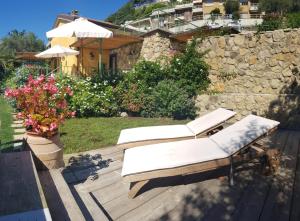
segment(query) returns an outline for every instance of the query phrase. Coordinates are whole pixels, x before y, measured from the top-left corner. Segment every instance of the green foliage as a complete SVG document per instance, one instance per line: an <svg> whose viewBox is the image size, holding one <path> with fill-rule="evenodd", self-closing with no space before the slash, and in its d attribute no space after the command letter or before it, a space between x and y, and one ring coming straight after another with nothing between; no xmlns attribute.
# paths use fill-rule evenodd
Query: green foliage
<svg viewBox="0 0 300 221"><path fill-rule="evenodd" d="M201 91L206 90L210 82L209 77L208 79L209 73L209 67L203 59L203 54L199 53L196 49L197 42L194 40L189 44L188 44L184 53L176 55L171 61L167 71L170 79L177 81L183 89L187 91L190 96L194 96Z"/></svg>
<svg viewBox="0 0 300 221"><path fill-rule="evenodd" d="M119 96L119 102L124 110L134 115L136 115L140 113L144 107L145 102L145 98L150 92L152 88L156 86L158 82L166 78L166 73L158 63L149 61L142 60L136 64L134 68L129 72L125 74L124 80L120 83L117 89Z"/></svg>
<svg viewBox="0 0 300 221"><path fill-rule="evenodd" d="M0 97L0 122L1 120L0 129L0 141L3 143L8 142L13 140L13 130L11 126L12 122L12 116L11 114L12 110L10 106L11 105L8 105L5 99L1 96Z"/></svg>
<svg viewBox="0 0 300 221"><path fill-rule="evenodd" d="M9 32L7 36L3 37L0 41L0 82L3 82L12 72L16 67L20 66L20 64L15 58L16 51L17 52L31 52L40 51L44 50L45 47L43 41L37 38L35 34L31 32L13 30L13 31Z"/></svg>
<svg viewBox="0 0 300 221"><path fill-rule="evenodd" d="M192 41L192 43L188 45L185 52L177 55L172 59L168 65L164 65L164 69L158 62L141 61L135 65L134 69L125 75L124 79L117 87L119 102L123 110L135 115L141 114L144 116L152 117L156 116L173 117L177 119L189 117L192 118L194 111L192 99L196 94L204 90L206 90L210 82L208 76L208 66L204 61L201 53L198 53L196 49L196 41ZM170 101L172 97L174 101Z"/></svg>
<svg viewBox="0 0 300 221"><path fill-rule="evenodd" d="M232 13L232 19L235 20L239 20L240 19L240 15L239 11L236 11Z"/></svg>
<svg viewBox="0 0 300 221"><path fill-rule="evenodd" d="M221 14L220 9L218 8L213 9L210 13L211 14Z"/></svg>
<svg viewBox="0 0 300 221"><path fill-rule="evenodd" d="M258 25L258 32L265 31L271 31L279 29L283 27L283 17L278 14L266 14L268 15L264 16L264 19L261 25Z"/></svg>
<svg viewBox="0 0 300 221"><path fill-rule="evenodd" d="M287 24L289 28L299 28L300 26L300 13L289 13L289 15L288 13L286 17L287 21Z"/></svg>
<svg viewBox="0 0 300 221"><path fill-rule="evenodd" d="M82 117L99 116L113 116L117 115L118 111L118 105L115 98L115 92L113 86L109 85L107 81L101 82L94 78L78 79L73 78L63 75L58 78L58 87L70 86L73 91L73 96L68 98L69 105L71 109L76 111L76 116Z"/></svg>
<svg viewBox="0 0 300 221"><path fill-rule="evenodd" d="M260 10L264 11L267 13L282 13L280 14L287 12L292 11L296 5L297 5L295 0L260 0L259 2L259 6Z"/></svg>
<svg viewBox="0 0 300 221"><path fill-rule="evenodd" d="M237 0L227 0L224 2L224 6L226 14L233 14L234 12L238 12L240 7L240 2Z"/></svg>
<svg viewBox="0 0 300 221"><path fill-rule="evenodd" d="M131 72L127 73L126 80L133 83L140 81L144 82L147 85L151 87L155 86L160 81L164 79L165 79L166 75L165 70L163 70L163 69L159 63L143 60L139 62L135 65L135 66Z"/></svg>
<svg viewBox="0 0 300 221"><path fill-rule="evenodd" d="M12 72L11 77L7 80L6 85L8 87L13 88L23 87L28 80L29 75L31 75L35 78L36 78L42 74L46 75L44 76L49 76L50 72L50 68L46 65L40 64L42 65L23 65L17 68Z"/></svg>
<svg viewBox="0 0 300 221"><path fill-rule="evenodd" d="M157 86L152 90L151 94L147 97L144 110L142 111L141 115L147 117L171 117L175 119L179 119L194 118L196 114L196 110L194 101L185 90L181 88L179 84L172 80L164 80L159 82Z"/></svg>
<svg viewBox="0 0 300 221"><path fill-rule="evenodd" d="M45 47L43 41L37 38L37 37L34 33L30 32L13 30L14 31L9 32L7 36L1 39L0 49L0 53L3 57L3 55L7 56L14 57L16 52L27 52L25 51L32 52L41 51L45 49Z"/></svg>
<svg viewBox="0 0 300 221"><path fill-rule="evenodd" d="M141 0L139 1L135 0L131 0L123 6L116 12L108 17L106 20L108 21L119 25L125 23L125 21L127 21L139 19L144 18L148 16L152 13L152 11L166 6L166 4L162 3L157 3L146 6L139 8L134 8L134 4L146 2Z"/></svg>

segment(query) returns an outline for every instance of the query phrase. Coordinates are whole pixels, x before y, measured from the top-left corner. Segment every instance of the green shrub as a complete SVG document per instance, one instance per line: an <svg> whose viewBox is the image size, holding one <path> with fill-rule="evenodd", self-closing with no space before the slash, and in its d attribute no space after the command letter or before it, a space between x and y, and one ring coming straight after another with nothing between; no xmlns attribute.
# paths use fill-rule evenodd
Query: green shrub
<svg viewBox="0 0 300 221"><path fill-rule="evenodd" d="M136 83L138 81L143 81L147 85L150 87L156 86L158 82L166 78L166 73L165 71L158 62L156 62L141 60L143 61L138 62L131 71L127 73L125 77L125 81L132 83Z"/></svg>
<svg viewBox="0 0 300 221"><path fill-rule="evenodd" d="M117 87L117 92L118 102L123 110L133 115L139 115L144 108L145 102L146 97L150 94L152 89L162 80L166 78L166 73L159 63L155 62L147 61L143 60L138 62L130 72L124 74L124 78Z"/></svg>
<svg viewBox="0 0 300 221"><path fill-rule="evenodd" d="M207 89L210 82L209 77L209 67L203 59L203 54L199 53L196 48L197 43L194 39L190 44L188 44L184 53L176 55L170 62L167 72L170 79L174 80L179 83L180 87L187 91L190 97L194 96L198 93Z"/></svg>
<svg viewBox="0 0 300 221"><path fill-rule="evenodd" d="M283 27L283 17L281 15L277 14L268 14L264 16L264 19L261 25L258 25L258 32L267 31L271 31L279 29Z"/></svg>
<svg viewBox="0 0 300 221"><path fill-rule="evenodd" d="M131 83L126 86L122 85L119 89L118 93L120 98L119 103L123 111L125 111L134 116L139 115L142 110L143 110L145 103L145 99L150 92L150 90L146 84L142 81L138 81L135 83Z"/></svg>
<svg viewBox="0 0 300 221"><path fill-rule="evenodd" d="M117 103L115 94L114 87L110 85L106 82L98 82L97 79L93 78L80 79L80 78L75 79L68 76L64 75L58 77L59 86L70 86L74 93L72 97L67 98L71 109L76 111L76 116L82 117L101 116L115 116L119 113L119 108Z"/></svg>
<svg viewBox="0 0 300 221"><path fill-rule="evenodd" d="M288 28L299 28L300 26L300 13L289 13L286 18L287 18L287 24Z"/></svg>
<svg viewBox="0 0 300 221"><path fill-rule="evenodd" d="M194 118L196 114L196 110L194 101L191 97L190 99L188 94L179 84L172 80L163 80L155 87L151 93L146 99L144 110L142 111L141 115L145 117L171 117L175 119L179 119Z"/></svg>
<svg viewBox="0 0 300 221"><path fill-rule="evenodd" d="M11 77L7 80L6 85L7 87L14 88L22 87L27 82L29 75L31 75L35 78L43 74L46 76L49 76L50 72L50 70L48 66L44 65L23 65L15 69L11 75Z"/></svg>

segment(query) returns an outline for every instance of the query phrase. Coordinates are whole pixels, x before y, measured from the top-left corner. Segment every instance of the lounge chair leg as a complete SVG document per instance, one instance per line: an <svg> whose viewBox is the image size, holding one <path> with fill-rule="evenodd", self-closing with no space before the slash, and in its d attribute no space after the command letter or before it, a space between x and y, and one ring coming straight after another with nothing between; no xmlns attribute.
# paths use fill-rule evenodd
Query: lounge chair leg
<svg viewBox="0 0 300 221"><path fill-rule="evenodd" d="M229 181L230 186L233 186L234 184L234 176L233 163L233 159L231 156L230 162L231 160L230 164L230 168Z"/></svg>
<svg viewBox="0 0 300 221"><path fill-rule="evenodd" d="M148 180L143 180L145 181L140 181L131 183L130 185L130 189L129 194L128 193L129 198L134 198L137 194L142 188L144 186L150 181Z"/></svg>

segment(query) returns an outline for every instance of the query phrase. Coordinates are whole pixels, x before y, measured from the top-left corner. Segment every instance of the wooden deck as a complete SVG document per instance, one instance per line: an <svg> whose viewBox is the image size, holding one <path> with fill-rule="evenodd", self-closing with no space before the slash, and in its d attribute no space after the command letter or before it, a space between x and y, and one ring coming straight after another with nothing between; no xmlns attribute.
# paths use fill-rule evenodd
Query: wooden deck
<svg viewBox="0 0 300 221"><path fill-rule="evenodd" d="M299 150L300 132L280 130L262 142L279 149L283 152L281 167L278 173L274 176L265 176L260 172L258 164L254 163L237 168L234 187L229 187L225 171L217 171L213 173L200 174L191 176L162 179L158 182L150 182L143 192L134 199L128 199L129 184L124 182L120 174L122 167L122 151L115 147L95 151L87 155L83 155L71 159L71 164L62 172L84 215L86 220L144 220L177 220L247 220L251 221L260 220L288 220L293 221L300 220L300 154Z"/></svg>

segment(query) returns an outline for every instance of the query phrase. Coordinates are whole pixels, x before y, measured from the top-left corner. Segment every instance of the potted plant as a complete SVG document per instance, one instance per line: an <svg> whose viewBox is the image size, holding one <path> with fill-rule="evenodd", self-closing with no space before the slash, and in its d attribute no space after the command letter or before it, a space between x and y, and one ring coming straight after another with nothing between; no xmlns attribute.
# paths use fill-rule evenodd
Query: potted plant
<svg viewBox="0 0 300 221"><path fill-rule="evenodd" d="M27 82L24 87L22 87L15 89L6 89L5 94L6 97L15 99L17 104L17 109L21 111L17 115L18 118L23 120L26 131L26 138L29 146L37 160L37 165L38 169L52 169L64 166L63 157L63 146L60 141L59 137L58 128L64 121L66 117L74 116L75 113L70 112L65 97L68 96L72 96L73 92L69 87L61 88L57 87L54 76L46 77L42 75L35 79L30 75Z"/></svg>

